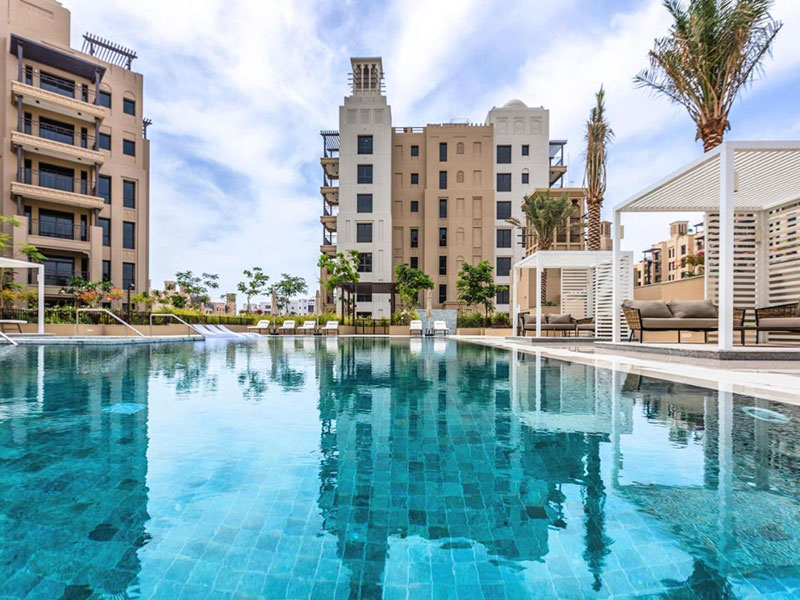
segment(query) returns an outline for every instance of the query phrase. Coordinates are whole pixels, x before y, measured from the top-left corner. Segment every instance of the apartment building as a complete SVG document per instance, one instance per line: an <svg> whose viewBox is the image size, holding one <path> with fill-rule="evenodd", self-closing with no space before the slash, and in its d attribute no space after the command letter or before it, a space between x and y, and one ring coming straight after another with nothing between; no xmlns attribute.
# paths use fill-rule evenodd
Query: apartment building
<svg viewBox="0 0 800 600"><path fill-rule="evenodd" d="M22 258L17 250L22 243L34 244L45 256L45 294L48 305L63 300L62 288L73 275L90 280L108 280L119 288L141 291L149 287L149 143L146 137L147 120L143 118L143 77L131 69L137 53L89 33L83 36L82 52L70 47L70 12L54 0L10 0L1 6L3 43L8 50L2 65L7 110L0 112L4 148L11 148L3 163L0 214L16 216L21 226L11 229L15 258ZM25 273L16 273L20 283L29 282Z"/></svg>
<svg viewBox="0 0 800 600"><path fill-rule="evenodd" d="M690 228L688 221L678 221L670 223L670 238L652 245L650 249L644 250L644 257L640 263L634 265L634 283L637 287L682 279L702 272L703 268L691 264L691 257L696 257L703 254L705 246L705 236L702 223L695 225L694 229Z"/></svg>
<svg viewBox="0 0 800 600"><path fill-rule="evenodd" d="M515 218L524 223L521 205L523 195L562 185L567 168L564 159L565 140L550 140L548 109L526 106L521 100L511 100L501 107L492 107L483 124L455 122L414 127L394 127L384 89L384 70L380 57L351 58L350 92L339 109L339 129L323 131L322 252L330 255L355 249L361 254L361 282L392 283L394 267L402 262L418 268L434 278L433 308L455 307L458 303L455 281L463 263L487 260L494 266L496 281L509 287L512 264L524 257L529 240L507 220ZM357 291L356 314L385 318L391 311L388 293ZM584 193L578 188L566 191L578 198L575 218L583 223ZM586 247L582 231L562 243L577 250ZM497 311L509 311L509 291L504 289L496 299ZM332 308L333 296L325 290L320 291L327 308ZM563 232L572 230L566 223Z"/></svg>

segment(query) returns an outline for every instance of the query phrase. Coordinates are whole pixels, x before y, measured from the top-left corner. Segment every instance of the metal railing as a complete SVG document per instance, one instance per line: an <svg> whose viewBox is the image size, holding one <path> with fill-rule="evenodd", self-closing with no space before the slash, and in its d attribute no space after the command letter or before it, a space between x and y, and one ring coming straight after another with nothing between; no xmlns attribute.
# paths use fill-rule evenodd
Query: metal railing
<svg viewBox="0 0 800 600"><path fill-rule="evenodd" d="M88 179L79 179L51 171L44 171L25 168L22 171L21 183L78 194L87 195L93 195L93 187L91 183Z"/></svg>
<svg viewBox="0 0 800 600"><path fill-rule="evenodd" d="M145 335L109 310L102 308L77 308L76 311L75 334L78 335L79 329L80 314L83 312L97 312L107 314L126 327L126 338L127 336L127 330L129 329L135 332L139 337L146 337Z"/></svg>
<svg viewBox="0 0 800 600"><path fill-rule="evenodd" d="M89 227L87 222L86 225L57 221L52 221L37 219L31 219L29 222L29 234L38 236L81 241L89 241Z"/></svg>
<svg viewBox="0 0 800 600"><path fill-rule="evenodd" d="M3 332L1 330L0 332L0 338L6 341L12 345L13 346L18 346L18 343L13 340Z"/></svg>
<svg viewBox="0 0 800 600"><path fill-rule="evenodd" d="M199 335L205 339L207 337L200 331L195 329L188 323L184 320L178 316L172 313L151 313L149 316L149 333L150 337L153 337L152 329L153 325L153 317L167 317L172 318L176 320L186 326L190 336L193 334Z"/></svg>
<svg viewBox="0 0 800 600"><path fill-rule="evenodd" d="M74 127L66 127L52 123L43 122L31 119L24 119L21 133L31 135L69 145L84 148L97 150L94 146L94 136L85 131L76 131Z"/></svg>
<svg viewBox="0 0 800 600"><path fill-rule="evenodd" d="M75 277L79 277L85 280L88 280L88 271L81 271L66 275L49 273L45 273L44 280L45 285L65 287L69 285L71 280ZM38 283L38 276L33 276L29 280L32 285Z"/></svg>
<svg viewBox="0 0 800 600"><path fill-rule="evenodd" d="M70 98L91 104L97 104L93 83L80 83L53 75L28 66L23 70L23 83Z"/></svg>

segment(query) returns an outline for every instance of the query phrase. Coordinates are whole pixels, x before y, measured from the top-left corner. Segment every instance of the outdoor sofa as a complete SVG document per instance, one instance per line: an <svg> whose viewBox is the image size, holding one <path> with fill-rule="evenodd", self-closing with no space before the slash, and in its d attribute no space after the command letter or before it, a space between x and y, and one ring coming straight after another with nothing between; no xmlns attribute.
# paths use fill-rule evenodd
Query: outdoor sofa
<svg viewBox="0 0 800 600"><path fill-rule="evenodd" d="M785 304L755 309L756 343L758 343L759 332L787 332L800 333L800 301L798 302Z"/></svg>
<svg viewBox="0 0 800 600"><path fill-rule="evenodd" d="M579 319L575 319L571 314L542 314L541 332L555 332L563 334L565 336L574 335L578 335L583 332L593 335L595 330L594 319L591 317ZM536 315L528 312L520 313L518 326L520 332L523 337L527 336L527 332L536 332Z"/></svg>
<svg viewBox="0 0 800 600"><path fill-rule="evenodd" d="M634 333L638 332L639 343L643 343L643 334L647 331L677 331L679 344L681 341L681 331L704 332L704 342L708 341L708 332L718 331L718 307L709 300L674 300L667 302L655 300L625 300L622 306L623 313L630 331L629 341L633 341ZM734 309L734 330L740 331L742 346L745 342L745 332L744 325L745 309Z"/></svg>

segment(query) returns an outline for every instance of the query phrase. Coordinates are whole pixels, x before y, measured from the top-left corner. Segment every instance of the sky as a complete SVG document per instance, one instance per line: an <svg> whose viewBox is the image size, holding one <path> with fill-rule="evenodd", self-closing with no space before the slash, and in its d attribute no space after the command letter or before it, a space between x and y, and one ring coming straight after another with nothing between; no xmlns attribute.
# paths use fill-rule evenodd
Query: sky
<svg viewBox="0 0 800 600"><path fill-rule="evenodd" d="M350 56L382 56L394 126L449 122L456 117L483 124L489 110L513 98L550 110L550 136L568 139L568 185L582 185L584 125L599 85L605 86L608 117L616 138L609 150L608 184L603 213L609 220L614 205L703 153L685 110L634 86L632 79L644 67L654 39L667 33L670 22L661 0L440 0L344 1L268 0L104 0L102 11L95 0L61 0L72 13L72 45L79 48L82 33L89 31L136 50L135 70L144 74L144 114L154 121L147 134L151 141L151 283L158 289L180 269L220 274L220 292L233 291L245 268L260 266L275 281L284 273L305 277L312 298L317 287L322 183L320 130L338 128L338 107L346 96ZM732 127L726 139L800 139L800 0L776 0L771 14L784 24L761 76L740 97L730 116ZM682 215L625 215L623 249L639 252L668 236L668 223Z"/></svg>

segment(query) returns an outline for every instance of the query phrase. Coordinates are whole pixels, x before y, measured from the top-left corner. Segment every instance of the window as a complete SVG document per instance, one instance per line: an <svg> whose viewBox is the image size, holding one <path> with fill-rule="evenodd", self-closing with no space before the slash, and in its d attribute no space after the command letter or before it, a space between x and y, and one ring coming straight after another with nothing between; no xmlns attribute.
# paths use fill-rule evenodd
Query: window
<svg viewBox="0 0 800 600"><path fill-rule="evenodd" d="M524 184L529 184L529 172L525 171L521 173L521 183Z"/></svg>
<svg viewBox="0 0 800 600"><path fill-rule="evenodd" d="M74 81L70 80L42 71L40 73L40 88L49 91L65 96L73 98L75 97L75 85Z"/></svg>
<svg viewBox="0 0 800 600"><path fill-rule="evenodd" d="M135 249L135 223L131 222L123 221L123 249Z"/></svg>
<svg viewBox="0 0 800 600"><path fill-rule="evenodd" d="M372 302L372 293L370 292L362 292L356 294L356 300L359 304L360 303Z"/></svg>
<svg viewBox="0 0 800 600"><path fill-rule="evenodd" d="M357 153L361 155L364 154L373 154L373 135L359 135L357 139Z"/></svg>
<svg viewBox="0 0 800 600"><path fill-rule="evenodd" d="M40 209L39 212L39 224L38 235L48 237L52 237L66 239L74 239L74 215L70 213Z"/></svg>
<svg viewBox="0 0 800 600"><path fill-rule="evenodd" d="M446 275L447 273L447 257L445 256L440 256L439 259L439 275Z"/></svg>
<svg viewBox="0 0 800 600"><path fill-rule="evenodd" d="M419 174L417 173L411 173L410 178L411 185L418 185L419 183Z"/></svg>
<svg viewBox="0 0 800 600"><path fill-rule="evenodd" d="M439 218L442 219L446 219L447 217L447 199L439 199Z"/></svg>
<svg viewBox="0 0 800 600"><path fill-rule="evenodd" d="M447 245L447 228L445 227L441 227L443 228L439 228L439 246L442 247L446 247Z"/></svg>
<svg viewBox="0 0 800 600"><path fill-rule="evenodd" d="M39 118L39 136L43 138L53 140L62 143L72 145L75 139L74 132L74 125L58 121L41 116ZM26 133L31 133L30 129L31 123L30 117L26 117L25 125Z"/></svg>
<svg viewBox="0 0 800 600"><path fill-rule="evenodd" d="M123 139L123 154L131 156L135 156L135 141Z"/></svg>
<svg viewBox="0 0 800 600"><path fill-rule="evenodd" d="M372 242L372 223L356 223L356 241L360 243L368 243Z"/></svg>
<svg viewBox="0 0 800 600"><path fill-rule="evenodd" d="M100 90L97 97L97 104L104 107L111 108L111 93L106 91Z"/></svg>
<svg viewBox="0 0 800 600"><path fill-rule="evenodd" d="M497 257L496 262L496 276L509 276L511 267L511 257Z"/></svg>
<svg viewBox="0 0 800 600"><path fill-rule="evenodd" d="M362 184L371 184L373 181L373 165L357 165L357 183Z"/></svg>
<svg viewBox="0 0 800 600"><path fill-rule="evenodd" d="M102 260L102 281L109 282L111 281L111 260Z"/></svg>
<svg viewBox="0 0 800 600"><path fill-rule="evenodd" d="M447 189L447 171L440 171L439 174L439 189L443 189L441 190Z"/></svg>
<svg viewBox="0 0 800 600"><path fill-rule="evenodd" d="M512 162L511 157L511 145L497 145L497 164L509 164Z"/></svg>
<svg viewBox="0 0 800 600"><path fill-rule="evenodd" d="M498 229L496 232L496 248L511 248L511 229Z"/></svg>
<svg viewBox="0 0 800 600"><path fill-rule="evenodd" d="M419 230L415 228L410 228L410 248L417 248L419 240Z"/></svg>
<svg viewBox="0 0 800 600"><path fill-rule="evenodd" d="M357 194L357 213L373 213L373 194Z"/></svg>
<svg viewBox="0 0 800 600"><path fill-rule="evenodd" d="M410 267L417 269L418 269L419 260L418 257L410 257Z"/></svg>
<svg viewBox="0 0 800 600"><path fill-rule="evenodd" d="M70 278L76 275L74 271L74 261L72 258L60 257L55 257L51 256L42 261L44 265L44 275L45 279L44 283L47 285L55 285L64 286L68 284Z"/></svg>
<svg viewBox="0 0 800 600"><path fill-rule="evenodd" d="M372 273L372 253L365 253L361 252L358 256L359 260L358 273Z"/></svg>
<svg viewBox="0 0 800 600"><path fill-rule="evenodd" d="M496 220L503 220L511 218L511 210L512 210L510 201L498 201L496 204Z"/></svg>
<svg viewBox="0 0 800 600"><path fill-rule="evenodd" d="M410 204L410 212L415 213L419 212L419 202L417 201L411 201Z"/></svg>
<svg viewBox="0 0 800 600"><path fill-rule="evenodd" d="M98 138L98 145L99 149L111 151L111 135L106 133L99 133Z"/></svg>
<svg viewBox="0 0 800 600"><path fill-rule="evenodd" d="M529 156L529 145L525 144L521 146L521 155L524 156Z"/></svg>
<svg viewBox="0 0 800 600"><path fill-rule="evenodd" d="M502 192L511 191L511 173L497 173L497 191Z"/></svg>
<svg viewBox="0 0 800 600"><path fill-rule="evenodd" d="M438 299L439 303L443 303L446 302L447 298L447 285L445 284L440 284L439 286L438 295Z"/></svg>
<svg viewBox="0 0 800 600"><path fill-rule="evenodd" d="M509 291L507 287L506 289L502 289L497 292L496 300L496 304L501 305L509 304Z"/></svg>
<svg viewBox="0 0 800 600"><path fill-rule="evenodd" d="M127 114L135 116L136 112L136 104L135 100L130 99L126 98L123 98L123 112Z"/></svg>
<svg viewBox="0 0 800 600"><path fill-rule="evenodd" d="M135 287L135 263L122 262L123 280L123 289L127 290L128 289Z"/></svg>
<svg viewBox="0 0 800 600"><path fill-rule="evenodd" d="M133 181L123 180L123 207L128 208L134 209L136 205L136 183Z"/></svg>
<svg viewBox="0 0 800 600"><path fill-rule="evenodd" d="M417 145L411 145L410 150L410 156L414 157L418 157L419 155L419 146Z"/></svg>
<svg viewBox="0 0 800 600"><path fill-rule="evenodd" d="M110 219L106 218L98 217L97 220L97 224L101 227L102 231L102 245L107 247L111 245L110 224Z"/></svg>
<svg viewBox="0 0 800 600"><path fill-rule="evenodd" d="M440 162L446 162L447 160L447 143L443 142L439 144L439 158Z"/></svg>
<svg viewBox="0 0 800 600"><path fill-rule="evenodd" d="M104 204L111 204L111 177L106 175L99 175L97 183L97 194L104 199Z"/></svg>
<svg viewBox="0 0 800 600"><path fill-rule="evenodd" d="M681 248L681 255L687 254L686 253L686 245L682 245Z"/></svg>

